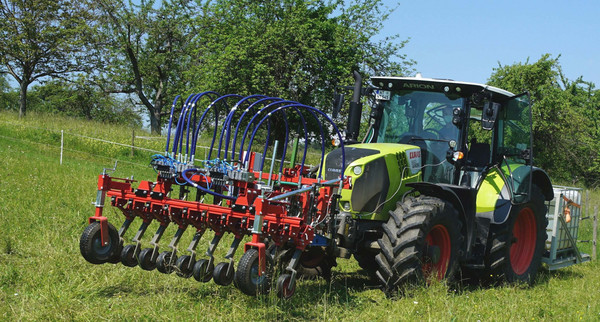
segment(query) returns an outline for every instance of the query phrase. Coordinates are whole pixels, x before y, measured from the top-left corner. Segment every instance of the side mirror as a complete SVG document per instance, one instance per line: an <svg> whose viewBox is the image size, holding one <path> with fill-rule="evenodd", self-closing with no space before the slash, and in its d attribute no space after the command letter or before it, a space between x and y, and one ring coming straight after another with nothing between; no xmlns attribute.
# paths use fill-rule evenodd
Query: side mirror
<svg viewBox="0 0 600 322"><path fill-rule="evenodd" d="M482 128L485 130L492 130L494 126L496 120L501 106L499 103L489 102L489 101L484 104L482 116Z"/></svg>
<svg viewBox="0 0 600 322"><path fill-rule="evenodd" d="M344 101L344 94L342 93L335 93L334 95L333 108L332 117L333 119L337 118L340 111L343 105Z"/></svg>

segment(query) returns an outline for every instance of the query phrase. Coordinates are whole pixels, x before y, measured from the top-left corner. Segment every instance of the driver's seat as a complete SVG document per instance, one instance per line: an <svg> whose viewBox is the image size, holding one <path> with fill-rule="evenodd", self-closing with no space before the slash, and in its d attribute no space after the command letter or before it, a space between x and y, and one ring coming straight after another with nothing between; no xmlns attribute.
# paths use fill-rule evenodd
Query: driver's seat
<svg viewBox="0 0 600 322"><path fill-rule="evenodd" d="M466 163L467 168L472 171L481 171L490 161L490 145L487 143L471 143L470 149L468 152Z"/></svg>
<svg viewBox="0 0 600 322"><path fill-rule="evenodd" d="M465 186L476 187L481 174L485 167L489 164L490 160L490 145L487 143L476 143L472 142L469 149L465 165L463 169L464 173L461 180L461 185Z"/></svg>

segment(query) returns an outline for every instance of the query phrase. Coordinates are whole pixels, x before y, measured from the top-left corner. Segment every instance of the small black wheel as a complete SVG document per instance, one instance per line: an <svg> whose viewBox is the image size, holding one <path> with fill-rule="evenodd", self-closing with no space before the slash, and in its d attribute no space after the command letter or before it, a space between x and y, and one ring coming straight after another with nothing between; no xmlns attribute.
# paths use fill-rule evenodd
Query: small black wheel
<svg viewBox="0 0 600 322"><path fill-rule="evenodd" d="M120 255L121 263L125 266L130 267L134 267L138 265L138 261L137 258L140 252L140 250L138 247L136 252L136 245L126 245L122 250Z"/></svg>
<svg viewBox="0 0 600 322"><path fill-rule="evenodd" d="M121 262L121 257L120 255L122 251L123 247L123 241L120 237L119 239L119 243L113 255L108 261L108 262L113 264L117 264Z"/></svg>
<svg viewBox="0 0 600 322"><path fill-rule="evenodd" d="M234 273L233 270L228 274L230 264L226 262L221 262L215 266L213 273L213 279L214 281L217 285L226 286L232 283L234 277Z"/></svg>
<svg viewBox="0 0 600 322"><path fill-rule="evenodd" d="M235 274L235 285L244 293L252 296L260 294L268 294L270 287L271 278L269 270L261 275L259 277L259 266L258 249L248 249L241 258Z"/></svg>
<svg viewBox="0 0 600 322"><path fill-rule="evenodd" d="M176 273L179 277L188 278L192 276L193 268L193 264L192 266L193 260L192 256L188 255L185 255L178 258L175 264L175 266L177 269Z"/></svg>
<svg viewBox="0 0 600 322"><path fill-rule="evenodd" d="M156 263L156 267L158 271L165 274L169 274L173 272L175 269L174 264L175 264L177 260L177 255L170 251L165 251L161 253L160 253L157 259Z"/></svg>
<svg viewBox="0 0 600 322"><path fill-rule="evenodd" d="M280 298L285 299L289 299L295 293L296 283L292 283L292 279L290 274L283 274L278 277L276 288L277 286L277 296Z"/></svg>
<svg viewBox="0 0 600 322"><path fill-rule="evenodd" d="M152 257L154 249L152 248L144 248L139 254L138 258L138 262L140 267L145 270L150 271L154 270L156 267L156 261L152 259Z"/></svg>
<svg viewBox="0 0 600 322"><path fill-rule="evenodd" d="M214 268L214 264L210 263L211 262L207 259L201 259L197 261L196 262L193 267L192 272L193 277L199 282L204 282L204 283L208 282L212 279L212 275Z"/></svg>
<svg viewBox="0 0 600 322"><path fill-rule="evenodd" d="M118 250L120 242L117 230L115 228L112 224L108 223L109 245L102 246L101 237L100 222L92 222L83 232L80 239L80 251L85 260L93 264L102 264L111 261L114 257Z"/></svg>

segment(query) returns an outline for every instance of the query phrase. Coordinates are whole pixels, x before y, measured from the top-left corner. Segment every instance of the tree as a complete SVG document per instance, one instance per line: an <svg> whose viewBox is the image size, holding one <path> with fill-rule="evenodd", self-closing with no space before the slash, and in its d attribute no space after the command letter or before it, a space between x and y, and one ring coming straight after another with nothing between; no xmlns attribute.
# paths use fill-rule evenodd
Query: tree
<svg viewBox="0 0 600 322"><path fill-rule="evenodd" d="M86 7L85 2L69 0L1 0L0 5L0 71L10 74L20 86L20 117L25 116L27 109L27 93L29 85L37 80L43 79L47 77L63 77L69 73L85 71L88 48L86 38L89 28L89 12Z"/></svg>
<svg viewBox="0 0 600 322"><path fill-rule="evenodd" d="M501 66L495 69L489 80L489 84L517 93L527 90L531 93L533 122L534 146L534 154L536 165L548 171L553 178L574 183L584 178L587 185L596 185L600 182L599 153L598 155L600 134L598 128L600 100L598 91L594 89L594 84L584 81L581 77L572 82L563 75L559 62L559 56L553 59L549 54L545 54L535 63L527 62Z"/></svg>
<svg viewBox="0 0 600 322"><path fill-rule="evenodd" d="M46 82L40 85L34 86L30 92L30 109L36 111L51 114L58 114L91 120L137 126L141 126L141 119L134 107L126 98L106 93L91 84L83 77L77 79L66 81L60 79Z"/></svg>
<svg viewBox="0 0 600 322"><path fill-rule="evenodd" d="M99 8L104 14L100 31L104 39L110 40L103 47L106 68L99 77L99 84L108 92L132 94L149 112L151 129L154 133L161 133L162 117L169 112L164 109L171 99L187 88L183 73L189 61L188 48L191 36L188 1L163 1L157 6L154 1L141 1L139 5L132 2L128 4L115 0L103 0L98 2Z"/></svg>
<svg viewBox="0 0 600 322"><path fill-rule="evenodd" d="M379 33L389 14L379 11L383 1L377 0L354 1L347 6L341 1L330 2L318 1L286 0L253 1L245 0L219 0L206 2L205 7L211 14L198 17L198 26L210 25L212 32L200 35L194 39L195 55L193 61L197 62L188 73L193 76L195 87L226 93L254 94L258 93L277 96L328 109L336 86L353 84L351 71L358 70L366 76L382 73L396 75L406 74L413 63L400 54L405 42L395 42L397 37L390 37L376 43L371 39Z"/></svg>

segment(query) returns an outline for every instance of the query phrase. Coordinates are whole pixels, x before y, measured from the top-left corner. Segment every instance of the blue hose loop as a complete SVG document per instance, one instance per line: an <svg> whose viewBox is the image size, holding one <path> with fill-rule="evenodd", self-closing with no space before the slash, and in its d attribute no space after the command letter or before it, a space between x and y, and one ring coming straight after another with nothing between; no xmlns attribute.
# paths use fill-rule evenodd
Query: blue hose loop
<svg viewBox="0 0 600 322"><path fill-rule="evenodd" d="M191 161L191 155L190 155L189 156L190 149L190 134L189 136L190 128L190 124L193 132L195 123L193 125L191 122L191 118L192 114L196 111L197 102L204 96L206 96L210 98L213 94L218 96L217 92L211 91L207 91L196 95L191 104L191 108L189 110L188 108L188 113L186 127L186 155L189 155L188 161Z"/></svg>
<svg viewBox="0 0 600 322"><path fill-rule="evenodd" d="M258 116L266 112L270 109L278 105L283 104L288 104L292 103L299 104L299 103L291 101L281 100L270 103L261 109L255 113L255 114L249 122L245 129L241 139L239 157L239 162L242 162L242 156L244 149L245 140L248 134L250 127L254 125L254 129L256 129L256 124L255 126L254 122ZM237 129L236 131L236 137L237 135ZM249 151L251 150L246 150Z"/></svg>
<svg viewBox="0 0 600 322"><path fill-rule="evenodd" d="M174 100L171 108L168 126L167 138L166 143L165 152L165 156L168 156L168 154L170 139L172 123L173 116L175 108L175 107L177 104L177 102L180 97L180 95L177 95Z"/></svg>
<svg viewBox="0 0 600 322"><path fill-rule="evenodd" d="M178 121L174 136L173 143L172 152L172 156L175 157L177 151L177 147L180 135L181 135L181 131L180 129L182 125L180 121L181 121L181 116L184 114L189 102L193 97L196 94L191 94L186 100L183 105L181 113L179 117L179 121Z"/></svg>
<svg viewBox="0 0 600 322"><path fill-rule="evenodd" d="M187 169L182 172L182 176L185 181L189 184L196 188L201 190L212 195L222 198L234 201L238 198L237 197L224 195L205 188L192 181L188 178L186 174L189 172L199 172L199 170L194 168L192 169Z"/></svg>
<svg viewBox="0 0 600 322"><path fill-rule="evenodd" d="M197 127L193 135L194 139L193 141L191 155L195 155L196 148L198 136L200 131L200 129L208 111L218 103L225 99L230 97L243 98L242 96L235 94L228 94L219 97L210 103L203 113L199 121L198 122ZM215 110L214 116L215 114L215 124L214 131L209 152L208 157L210 160L214 144L215 138L217 134L218 122L218 110L215 106L214 110Z"/></svg>
<svg viewBox="0 0 600 322"><path fill-rule="evenodd" d="M238 108L249 100L255 98L265 98L265 95L252 95L245 97L238 101L233 107L228 114L222 127L220 137L219 139L218 156L216 157L221 158L221 150L223 141L223 137L226 135L224 154L224 158L228 157L227 156L230 138L230 128L231 122Z"/></svg>
<svg viewBox="0 0 600 322"><path fill-rule="evenodd" d="M240 150L240 162L242 162L241 158L244 145L245 139L249 130L249 126L253 124L255 119L262 113L271 107L281 104L302 105L297 102L291 101L279 101L270 104L258 112L256 114L249 123L244 132L241 143ZM305 138L304 152L300 170L301 174L304 168L307 152L308 144L308 131L307 127L306 122L302 114L297 108L298 107L293 107L295 111L299 114L304 130L304 140ZM320 125L320 121L313 115ZM251 147L250 144L247 151L250 151ZM280 166L280 170L282 170L283 162ZM321 150L324 154L324 145ZM285 148L287 149L287 139ZM253 141L254 135L251 136ZM257 128L255 125L255 129ZM285 156L285 152L283 155ZM262 170L262 164L261 167Z"/></svg>
<svg viewBox="0 0 600 322"><path fill-rule="evenodd" d="M258 129L262 124L267 119L273 114L285 109L296 107L307 109L318 113L324 117L332 126L337 134L340 142L343 142L341 134L338 128L332 120L323 112L313 107L297 103L295 104L287 105L279 107L272 111L262 118L256 126L252 133L250 141L248 144L248 152L250 149L255 135ZM343 143L341 143L342 155L342 169L346 168L345 167L345 152ZM248 162L249 154L247 154L244 162ZM256 114L251 121L252 122L260 114ZM322 178L322 174L320 170L319 173L318 178ZM341 174L339 178L343 178L343 169ZM324 159L324 152L322 152L322 159Z"/></svg>
<svg viewBox="0 0 600 322"><path fill-rule="evenodd" d="M283 101L283 99L275 97L268 97L261 99L253 103L243 112L238 121L235 132L232 145L232 153L231 160L235 160L235 147L237 142L237 138L240 126L242 121L247 113L252 110L255 106L261 103L264 103L268 101ZM241 162L241 154L243 150L244 149L241 149L239 161ZM243 143L240 145L243 146Z"/></svg>

